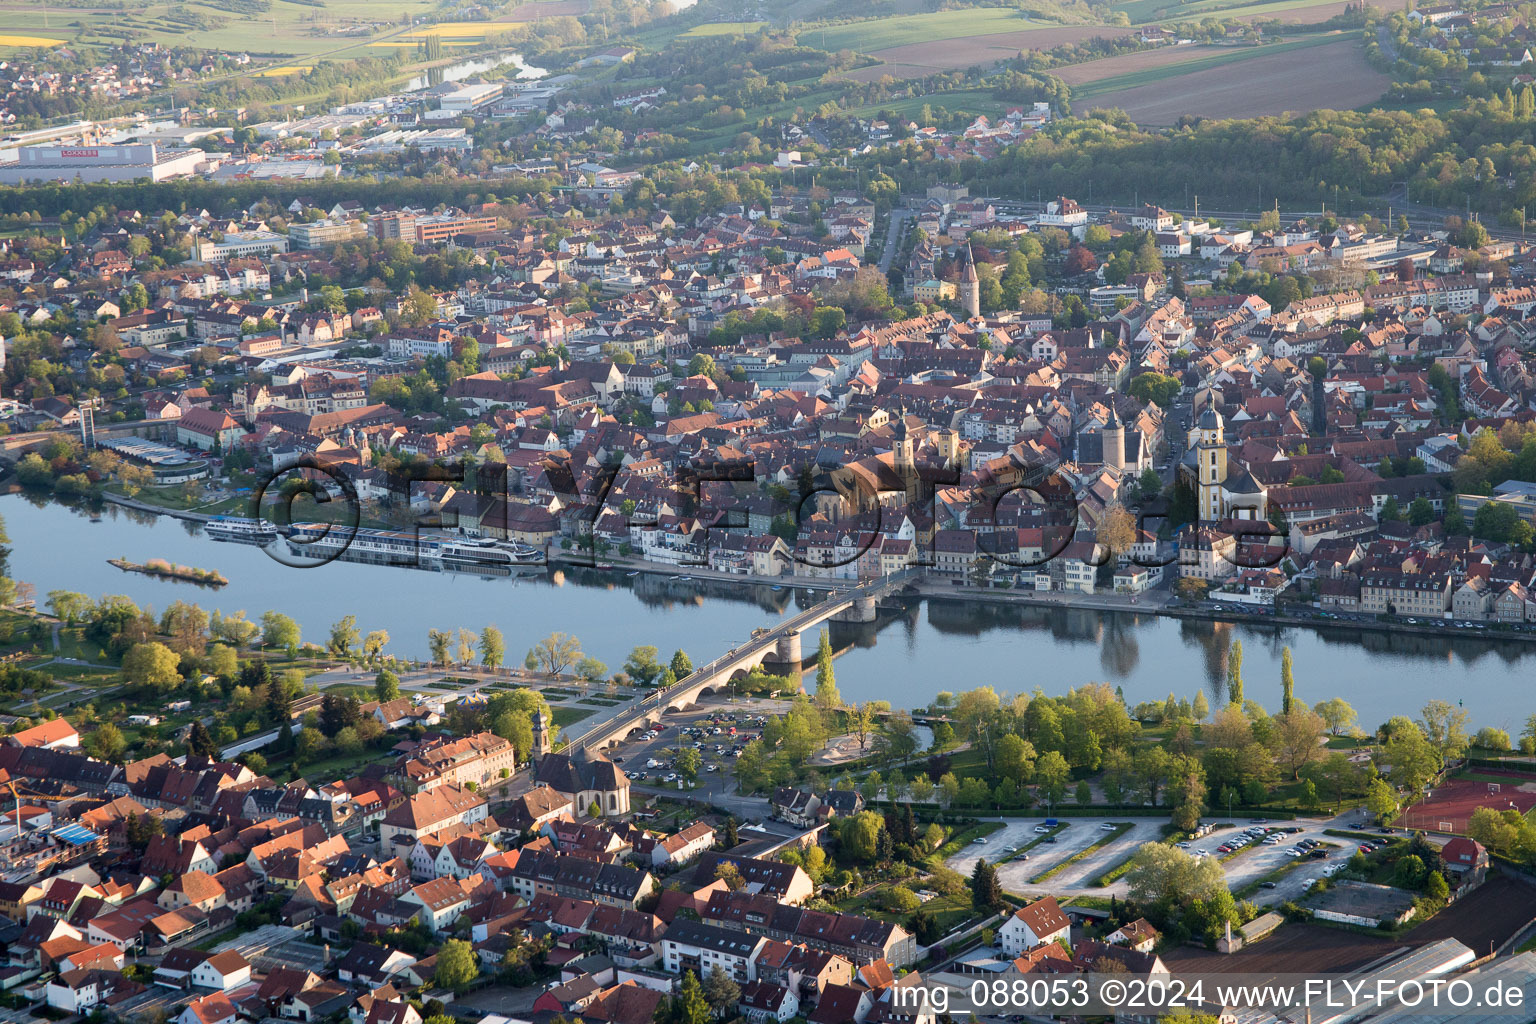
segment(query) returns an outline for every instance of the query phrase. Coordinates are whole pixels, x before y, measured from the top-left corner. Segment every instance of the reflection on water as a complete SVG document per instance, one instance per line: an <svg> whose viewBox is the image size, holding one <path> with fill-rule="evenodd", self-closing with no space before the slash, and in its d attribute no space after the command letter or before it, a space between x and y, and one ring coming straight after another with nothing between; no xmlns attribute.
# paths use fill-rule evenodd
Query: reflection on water
<svg viewBox="0 0 1536 1024"><path fill-rule="evenodd" d="M1536 644L1368 631L1335 625L1316 629L1228 623L1066 607L981 603L945 599L884 605L878 625L829 624L840 692L850 700L888 700L897 706L925 706L939 690L959 691L986 684L1008 693L1051 692L1102 680L1121 688L1131 703L1175 694L1188 700L1204 687L1213 706L1224 697L1228 653L1233 640L1243 641L1245 694L1272 709L1280 705L1279 652L1292 648L1298 697L1310 703L1340 695L1355 706L1365 729L1452 692L1465 701L1473 725L1519 730L1531 708L1507 695L1528 693L1536 659ZM428 628L497 626L507 635L509 661L552 631L573 633L588 652L616 671L634 645L653 644L666 656L681 647L699 663L747 640L754 628L772 624L822 600L822 592L620 573L575 567L511 578L407 570L338 561L310 571L285 567L250 545L215 542L202 536L200 526L109 505L99 511L104 522L36 496L0 496L11 541L13 575L35 585L40 604L53 589L122 594L160 610L188 593L173 583L108 567L107 558L164 559L223 572L231 584L216 594L198 595L204 605L256 617L274 607L294 616L308 639L322 639L337 618L355 613L364 629L386 629L396 656L424 658ZM806 635L805 653L812 654L817 638Z"/></svg>
<svg viewBox="0 0 1536 1024"><path fill-rule="evenodd" d="M546 69L527 65L519 53L505 53L482 58L463 61L444 67L430 69L427 74L414 77L406 84L405 91L409 92L421 90L433 85L462 80L511 63L519 69L514 78L521 80L540 79L548 74Z"/></svg>

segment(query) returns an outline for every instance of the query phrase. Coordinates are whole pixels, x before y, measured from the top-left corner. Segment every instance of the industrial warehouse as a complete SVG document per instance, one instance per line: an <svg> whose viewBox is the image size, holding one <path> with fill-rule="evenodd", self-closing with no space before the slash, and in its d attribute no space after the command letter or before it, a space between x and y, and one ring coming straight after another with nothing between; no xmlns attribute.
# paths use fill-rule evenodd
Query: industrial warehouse
<svg viewBox="0 0 1536 1024"><path fill-rule="evenodd" d="M190 149L164 155L154 143L108 146L61 146L47 145L27 146L8 152L0 152L0 184L18 184L37 181L129 182L139 179L157 181L197 173L207 158L201 149Z"/></svg>

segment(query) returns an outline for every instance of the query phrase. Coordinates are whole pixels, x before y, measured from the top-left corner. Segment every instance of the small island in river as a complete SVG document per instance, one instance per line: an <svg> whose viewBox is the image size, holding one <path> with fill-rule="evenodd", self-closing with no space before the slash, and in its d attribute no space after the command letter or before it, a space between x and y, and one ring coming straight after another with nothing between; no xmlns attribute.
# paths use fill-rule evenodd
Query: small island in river
<svg viewBox="0 0 1536 1024"><path fill-rule="evenodd" d="M158 577L216 587L226 586L229 580L218 571L180 565L161 559L152 559L143 564L133 562L126 559L108 559L109 564L128 572L135 572Z"/></svg>

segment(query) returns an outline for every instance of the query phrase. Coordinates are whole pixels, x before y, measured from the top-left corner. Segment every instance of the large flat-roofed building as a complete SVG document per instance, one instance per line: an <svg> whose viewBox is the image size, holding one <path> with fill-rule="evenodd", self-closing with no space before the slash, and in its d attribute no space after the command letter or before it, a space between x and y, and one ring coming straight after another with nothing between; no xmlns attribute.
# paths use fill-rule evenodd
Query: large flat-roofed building
<svg viewBox="0 0 1536 1024"><path fill-rule="evenodd" d="M402 240L412 244L416 241L416 228L417 218L414 214L398 212L378 214L370 219L369 226L371 232L379 241Z"/></svg>
<svg viewBox="0 0 1536 1024"><path fill-rule="evenodd" d="M418 218L415 222L416 240L425 243L447 240L460 234L497 231L498 223L495 217L446 216Z"/></svg>
<svg viewBox="0 0 1536 1024"><path fill-rule="evenodd" d="M242 257L257 257L289 251L289 237L268 231L229 232L219 241L207 240L199 244L198 253L200 261L216 263Z"/></svg>
<svg viewBox="0 0 1536 1024"><path fill-rule="evenodd" d="M439 109L425 112L424 120L449 120L474 114L492 103L503 95L505 84L500 82L466 84L444 92L439 96Z"/></svg>
<svg viewBox="0 0 1536 1024"><path fill-rule="evenodd" d="M366 223L360 220L333 221L325 220L311 223L294 223L289 225L288 234L290 245L297 250L314 250L345 242L356 241L366 237L368 232Z"/></svg>
<svg viewBox="0 0 1536 1024"><path fill-rule="evenodd" d="M194 149L164 155L155 144L150 143L109 146L91 145L60 146L52 145L27 146L15 149L15 160L6 160L0 153L0 184L14 184L35 181L130 182L141 178L156 181L195 173L206 157L202 150Z"/></svg>

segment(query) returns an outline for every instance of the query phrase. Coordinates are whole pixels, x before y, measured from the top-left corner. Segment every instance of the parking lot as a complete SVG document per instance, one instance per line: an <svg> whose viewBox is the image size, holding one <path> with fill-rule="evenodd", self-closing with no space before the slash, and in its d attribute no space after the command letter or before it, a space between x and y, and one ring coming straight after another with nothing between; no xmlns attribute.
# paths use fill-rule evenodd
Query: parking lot
<svg viewBox="0 0 1536 1024"><path fill-rule="evenodd" d="M1093 882L1145 843L1161 839L1165 818L1062 818L1067 827L1059 832L1054 843L1040 842L1017 859L998 865L999 880L1007 891L1029 895L1048 892L1058 895L1124 895L1128 889L1123 877L1107 887L1094 887ZM1325 869L1343 865L1356 850L1357 841L1324 835L1325 829L1351 828L1353 821L1313 819L1262 823L1243 821L1183 844L1190 854L1218 857L1218 848L1250 828L1297 829L1295 833L1278 833L1279 840L1269 845L1257 840L1222 864L1232 890L1237 891L1294 862L1299 862L1269 888L1262 888L1250 897L1256 904L1272 905L1301 896L1311 881L1324 876ZM948 860L949 867L968 875L980 857L995 863L1041 838L1034 830L1044 822L1044 817L1008 821L982 843L971 843ZM1037 885L1029 880L1071 858L1105 836L1105 824L1132 821L1130 830ZM1289 854L1303 839L1317 842L1328 852L1327 858L1293 857Z"/></svg>
<svg viewBox="0 0 1536 1024"><path fill-rule="evenodd" d="M1041 842L1020 857L998 866L998 875L1003 888L1011 892L1030 893L1048 891L1057 893L1077 889L1088 891L1092 881L1141 845L1160 837L1163 820L1158 818L1130 819L1133 827L1107 845L1038 885L1031 885L1030 879L1070 858L1106 836L1103 826L1129 820L1110 818L1062 818L1066 825L1056 836L1056 842ZM1046 819L1038 818L1007 821L1003 829L994 833L983 843L972 843L949 859L948 865L968 876L980 857L995 862L1009 855L1010 846L1021 850L1042 836L1034 831ZM1106 894L1114 889L1091 889L1097 893Z"/></svg>

